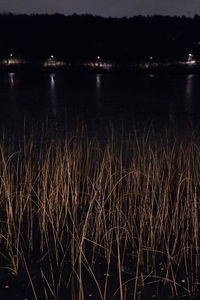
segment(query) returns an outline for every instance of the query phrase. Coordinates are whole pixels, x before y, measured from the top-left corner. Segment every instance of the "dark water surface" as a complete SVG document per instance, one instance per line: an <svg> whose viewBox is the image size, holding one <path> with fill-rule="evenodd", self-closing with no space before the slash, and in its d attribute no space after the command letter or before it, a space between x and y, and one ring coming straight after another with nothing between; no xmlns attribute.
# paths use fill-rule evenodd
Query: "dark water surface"
<svg viewBox="0 0 200 300"><path fill-rule="evenodd" d="M110 122L116 127L123 123L126 126L130 127L137 122L156 122L159 124L165 123L172 124L181 121L182 123L195 122L199 122L200 110L200 75L157 75L141 74L137 76L130 74L82 74L76 73L71 74L53 73L24 74L20 73L5 73L0 75L0 126L11 131L23 131L24 123L29 124L42 124L45 120L56 131L61 132L66 128L74 128L78 122L84 121L88 127L95 131L107 126Z"/></svg>
<svg viewBox="0 0 200 300"><path fill-rule="evenodd" d="M38 153L33 151L29 157L29 150L10 155L6 162L3 158L2 168L2 199L4 199L4 185L6 187L8 184L7 191L10 200L5 200L10 203L11 198L13 202L23 197L23 192L25 197L22 203L25 203L20 221L17 220L13 228L15 233L19 231L15 231L19 223L22 235L15 234L20 237L19 266L21 263L21 254L23 250L27 259L29 271L19 269L19 276L11 276L12 265L8 264L11 261L4 259L4 251L7 259L7 238L5 243L1 242L1 246L5 244L2 251L1 266L6 264L5 270L0 271L0 299L33 299L32 290L27 273L29 272L39 296L38 299L47 299L46 291L51 295L49 286L54 289L54 278L57 283L61 278L61 288L57 291L64 296L58 299L64 299L65 296L68 297L69 291L66 287L66 283L73 282L71 275L74 273L75 276L75 271L72 271L72 257L74 255L74 258L80 250L70 250L77 245L79 248L79 242L76 242L76 235L71 242L72 231L70 226L74 227L75 222L71 219L70 202L77 197L73 195L73 184L76 189L81 192L80 202L83 201L80 210L76 209L75 218L77 217L80 211L81 223L85 225L87 223L86 229L89 224L87 220L85 224L84 218L91 212L92 223L90 225L96 224L92 219L99 215L93 214L93 205L90 212L90 203L88 204L88 191L97 196L91 196L92 201L98 204L94 208L99 207L99 202L106 212L105 215L118 213L112 217L112 220L120 218L119 225L124 219L125 227L129 229L129 219L123 211L124 208L128 208L128 203L134 202L132 208L150 195L147 204L141 204L138 210L134 210L135 221L139 226L142 224L135 214L136 211L140 213L142 211L141 215L144 216L143 210L149 202L152 207L152 213L155 205L155 214L158 219L159 204L161 201L161 207L164 199L169 199L169 203L174 194L178 202L174 209L171 203L166 205L167 210L171 208L176 211L180 201L180 212L186 212L185 208L190 211L187 204L184 204L185 198L192 203L187 197L198 198L198 182L189 183L190 178L198 178L198 164L194 176L191 171L196 156L189 156L189 160L185 162L182 160L188 152L188 149L193 149L194 153L197 153L196 147L192 148L191 145L185 150L178 146L177 153L182 153L177 164L179 166L182 161L185 163L176 173L176 166L173 166L173 162L176 163L176 145L173 151L173 156L167 148L166 152L162 150L165 144L153 154L151 154L155 148L149 148L149 152L144 160L142 159L143 150L148 149L139 146L138 154L134 156L131 146L126 150L126 144L123 146L123 156L117 161L115 151L109 149L102 153L103 160L101 161L101 155L99 155L99 148L93 152L94 148L87 153L94 153L95 157L100 157L100 162L96 166L93 158L86 163L82 162L82 148L80 147L80 164L76 165L76 149L73 148L79 143L72 145L72 155L65 154L67 158L62 161L60 154L55 156L56 160L51 164L51 157L54 158L54 152L49 150L48 146L43 152L39 152L41 156L38 161L42 163L41 170L36 161L39 157L34 155ZM200 75L148 75L146 74L135 76L130 74L60 74L39 73L40 74L4 73L0 74L0 130L5 129L11 136L13 132L17 138L27 132L27 128L38 129L39 134L44 123L50 133L50 138L52 132L58 134L75 129L78 123L84 122L93 133L103 134L111 124L114 128L119 129L123 125L125 129L131 129L139 124L155 124L157 130L165 125L184 128L185 124L198 124L200 120ZM185 297L173 298L170 296L173 289L168 288L175 282L170 279L167 286L167 279L158 281L157 278L162 278L162 276L168 276L169 262L172 264L170 259L173 258L175 264L171 268L174 268L177 282L177 288L180 287L180 291L185 293L187 280L190 283L191 280L191 287L196 278L195 273L197 268L198 253L196 254L196 246L193 246L193 238L186 238L189 260L183 258L182 252L171 247L177 257L174 256L169 259L168 252L171 246L171 239L175 239L176 247L182 246L182 242L177 241L177 236L170 233L168 240L168 245L160 245L157 242L155 244L158 249L161 247L162 251L155 249L155 259L151 260L151 254L147 255L143 253L153 253L154 249L140 246L140 238L137 237L141 235L142 238L143 233L138 235L138 230L136 232L132 231L135 227L130 226L130 236L123 240L124 229L122 229L122 248L126 246L129 254L128 244L133 248L130 249L130 255L125 256L122 274L123 287L128 296L127 299L133 299L135 273L140 271L138 266L141 263L141 268L144 267L145 282L148 282L145 289L138 279L139 284L137 289L144 294L138 294L138 299L148 299L151 298L168 299L189 299ZM105 276L108 272L107 271L110 268L109 272L111 275L108 281L108 291L107 294L116 295L116 297L113 296L112 299L120 299L117 275L119 270L119 258L117 262L117 255L112 255L115 252L115 233L112 234L111 240L113 244L111 246L111 266L108 267L108 262L101 261L98 248L102 248L103 253L106 248L104 248L104 237L102 238L102 245L82 236L82 228L79 234L79 226L77 231L77 237L85 241L80 253L84 252L83 248L88 250L88 257L92 257L91 267L94 267L95 277L100 286L105 287ZM37 234L40 236L40 232L38 233L38 220L40 220L40 211L43 211L44 204L49 194L51 198L51 203L54 203L54 192L52 191L61 177L58 176L64 176L55 192L56 201L61 205L55 212L55 223L62 218L60 217L63 212L65 215L63 201L58 200L68 198L65 219L67 219L69 210L70 221L61 221L66 227L59 227L58 232L61 232L62 228L64 233L58 234L57 245L53 242L51 249L51 229L47 233L47 252L44 250L43 254L39 244L40 237L37 238ZM85 292L88 296L85 296L85 299L91 299L91 295L94 295L94 299L100 299L95 296L98 292L93 276L86 264L87 256L81 254L82 260L83 278ZM108 213L105 203L109 201L106 199L114 199L116 202L123 200L125 204L119 205L120 213L117 208L111 207ZM191 214L188 212L186 225L183 224L181 215L177 222L182 222L180 228L180 235L184 231L184 236L190 235L184 230L184 226L190 227L190 223L187 223ZM33 253L30 245L28 246L29 238L26 239L27 227L35 236L33 237L34 244ZM106 216L103 220L109 233L115 230L115 223L111 224L106 223L109 222L109 217ZM72 175L68 175L71 171L64 171L66 161L72 157L72 161L69 165L72 166ZM48 209L46 214L48 219L48 213L51 219L44 228L57 228L49 226L54 217L54 213L49 214ZM61 258L58 259L59 265L55 259L54 245L59 248L56 253L61 253ZM32 225L27 226L27 221L31 214L33 214L34 222L33 230ZM105 188L103 184L103 190L101 192L98 186L101 187L101 175L102 179L105 171ZM142 249L141 262L137 255L137 246ZM12 245L11 249L14 249L14 252L8 254L9 259L15 256L15 244ZM127 169L125 163L127 162L130 149L130 166ZM86 176L81 166L88 165L89 171L86 172ZM72 185L69 192L59 187ZM93 257L93 253L96 255L95 250L91 250L94 244L97 250L97 259ZM15 175L21 185L15 187ZM44 271L47 274L47 285L42 273ZM68 236L66 238L61 238L67 232L69 234L69 244L68 243ZM109 153L114 153L114 160L109 158ZM62 165L56 168L55 163L61 161ZM93 234L96 231L89 227L87 230ZM145 262L150 261L153 264L146 267ZM75 259L75 267L78 271L78 262ZM129 196L129 191L137 192L135 197L134 193ZM157 160L160 151L163 158ZM147 234L144 232L144 236L150 237L152 233ZM193 258L197 266L192 267ZM136 160L139 158L139 162L132 162L136 156ZM90 180L90 168L91 168L91 174L95 174ZM159 179L161 178L161 187L159 191ZM2 221L2 224L8 224L8 220ZM48 150L48 158L45 160L46 151ZM116 168L111 165L116 160ZM154 270L159 276L154 278ZM178 216L179 208L177 213L172 214L172 216ZM134 186L141 183L142 188ZM161 161L163 165L159 168L158 164ZM169 272L169 278L175 276ZM4 170L4 163L9 170ZM149 221L144 221L144 228ZM135 177L129 177L130 174L135 174ZM171 212L169 213L169 221L171 220ZM40 183L43 190L40 193ZM93 164L96 170L92 171ZM25 216L27 210L28 211L28 217ZM51 182L46 183L46 178ZM125 202L131 197L130 202ZM34 212L29 215L29 210ZM43 168L46 168L43 176ZM54 185L54 177L57 183ZM126 183L131 187L125 187ZM102 196L105 200L99 200ZM152 286L152 280L156 279ZM196 208L193 204L191 209ZM0 139L0 150L1 150L1 139ZM142 195L144 185L144 196ZM13 186L10 188L13 179ZM108 241L105 239L105 246ZM178 180L173 183L173 179ZM58 266L62 266L60 271ZM190 299L200 299L200 298L190 298ZM45 179L44 186L42 182ZM78 183L75 182L78 177ZM167 178L167 184L164 179ZM176 191L176 182L178 182ZM47 188L50 187L50 193ZM13 212L16 208L13 206ZM166 218L168 223L168 214ZM22 259L22 265L25 264ZM151 241L146 244L150 245ZM158 210L156 206L158 202ZM69 251L69 259L68 259L68 251ZM56 212L59 212L57 217ZM158 221L155 224L157 227ZM166 163L165 163L165 156L166 156ZM66 184L64 182L66 177ZM26 248L26 241L27 241L27 248ZM190 250L190 243L191 243L191 250ZM90 266L90 260L88 260Z"/></svg>

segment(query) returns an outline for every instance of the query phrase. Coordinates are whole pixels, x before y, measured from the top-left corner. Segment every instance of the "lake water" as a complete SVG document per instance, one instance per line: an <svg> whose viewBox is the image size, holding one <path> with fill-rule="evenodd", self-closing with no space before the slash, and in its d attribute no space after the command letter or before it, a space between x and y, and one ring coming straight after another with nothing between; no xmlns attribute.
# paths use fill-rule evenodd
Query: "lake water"
<svg viewBox="0 0 200 300"><path fill-rule="evenodd" d="M187 123L192 122L197 123L200 119L200 75L157 75L141 74L137 76L132 74L103 74L75 73L71 74L55 73L40 73L34 74L12 73L2 73L0 76L0 126L10 131L22 131L25 124L37 124L38 127L45 121L58 132L62 132L66 128L74 128L78 122L83 122L94 131L98 131L101 128L105 128L112 123L116 128L121 124L129 127L136 123L147 122L153 122L157 124L170 124Z"/></svg>

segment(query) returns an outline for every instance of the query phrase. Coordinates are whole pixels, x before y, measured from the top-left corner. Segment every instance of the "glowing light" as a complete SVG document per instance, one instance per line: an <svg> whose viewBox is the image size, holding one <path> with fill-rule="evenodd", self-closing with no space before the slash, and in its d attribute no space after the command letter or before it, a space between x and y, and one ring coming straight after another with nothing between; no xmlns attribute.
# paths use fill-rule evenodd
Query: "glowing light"
<svg viewBox="0 0 200 300"><path fill-rule="evenodd" d="M97 60L100 60L100 56L97 56Z"/></svg>
<svg viewBox="0 0 200 300"><path fill-rule="evenodd" d="M11 57L14 55L11 53L10 56Z"/></svg>
<svg viewBox="0 0 200 300"><path fill-rule="evenodd" d="M188 56L187 63L190 64L195 64L196 62L193 57L194 57L192 53L189 53Z"/></svg>
<svg viewBox="0 0 200 300"><path fill-rule="evenodd" d="M52 60L54 57L52 54L51 56L50 56Z"/></svg>

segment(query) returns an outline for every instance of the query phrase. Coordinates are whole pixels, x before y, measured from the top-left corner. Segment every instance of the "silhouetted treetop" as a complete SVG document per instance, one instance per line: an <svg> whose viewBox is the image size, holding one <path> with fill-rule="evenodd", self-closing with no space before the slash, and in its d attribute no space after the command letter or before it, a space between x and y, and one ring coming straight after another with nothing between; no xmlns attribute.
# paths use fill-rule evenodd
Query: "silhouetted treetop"
<svg viewBox="0 0 200 300"><path fill-rule="evenodd" d="M4 15L0 15L0 56L4 57L8 55L12 52L17 56L33 60L44 59L53 54L58 57L67 60L84 60L93 59L98 55L110 60L125 62L132 61L138 61L152 56L159 60L180 59L189 52L193 52L198 58L200 53L200 17L196 15L194 18L161 16L152 16L150 17L138 16L130 18L105 18L97 16L87 15L77 15L65 16L60 14L48 15L19 15L8 14Z"/></svg>

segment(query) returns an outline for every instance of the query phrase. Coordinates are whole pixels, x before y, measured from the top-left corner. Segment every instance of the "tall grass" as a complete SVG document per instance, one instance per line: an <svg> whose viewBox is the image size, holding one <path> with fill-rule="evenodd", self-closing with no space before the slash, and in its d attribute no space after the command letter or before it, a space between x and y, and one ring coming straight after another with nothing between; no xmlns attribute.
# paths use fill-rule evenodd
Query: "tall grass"
<svg viewBox="0 0 200 300"><path fill-rule="evenodd" d="M168 131L159 135L152 129L138 132L134 130L128 134L114 136L115 132L105 141L89 137L83 129L73 134L68 134L64 139L44 140L39 141L33 136L24 140L24 144L16 149L15 143L5 143L5 135L0 141L0 239L1 251L0 264L1 272L5 272L24 287L24 292L36 299L102 299L149 299L154 296L158 299L169 299L173 296L184 295L194 295L198 290L200 276L199 245L200 179L200 139L194 132L181 136Z"/></svg>

